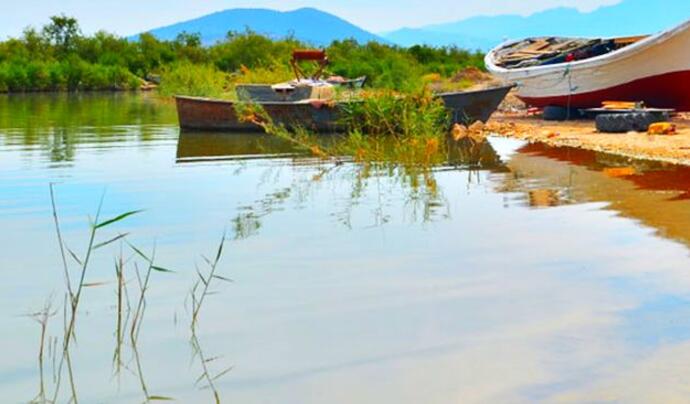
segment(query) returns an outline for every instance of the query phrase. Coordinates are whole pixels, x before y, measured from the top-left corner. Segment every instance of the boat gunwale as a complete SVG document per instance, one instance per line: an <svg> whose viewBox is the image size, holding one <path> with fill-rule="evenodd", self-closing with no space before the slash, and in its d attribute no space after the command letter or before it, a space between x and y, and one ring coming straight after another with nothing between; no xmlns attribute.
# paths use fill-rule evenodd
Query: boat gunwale
<svg viewBox="0 0 690 404"><path fill-rule="evenodd" d="M551 74L555 72L562 72L564 68L574 70L581 70L594 68L628 58L649 48L663 43L683 32L690 30L690 19L673 28L651 35L632 44L605 54L590 58L577 61L560 63L551 65L532 66L514 69L505 68L497 65L495 56L498 51L508 46L524 41L526 39L510 40L505 42L490 51L485 58L485 63L489 71L496 74L509 75L514 78L522 74L525 77L536 77ZM610 38L576 38L579 39L602 39L613 40L619 37L612 37ZM552 38L547 36L538 38Z"/></svg>
<svg viewBox="0 0 690 404"><path fill-rule="evenodd" d="M173 98L189 101L214 103L234 105L240 103L263 105L275 105L279 106L292 105L311 105L311 100L301 101L269 101L247 102L221 99L217 98L194 96L174 95ZM508 83L492 87L480 89L470 90L454 91L438 93L433 94L434 97L439 97L458 95L466 95L505 90L509 91L518 85L514 83ZM349 104L362 102L362 99L353 99L349 100L335 100L336 104ZM312 100L316 102L320 100Z"/></svg>
<svg viewBox="0 0 690 404"><path fill-rule="evenodd" d="M310 101L324 101L322 100L291 101L269 101L247 102L205 97L175 95L172 97L176 100L181 99L179 100L201 102L230 105L241 104L246 104L250 105L254 104L258 105L279 106L289 106L312 105ZM337 101L336 104L342 104L355 101ZM325 101L324 104L328 104Z"/></svg>

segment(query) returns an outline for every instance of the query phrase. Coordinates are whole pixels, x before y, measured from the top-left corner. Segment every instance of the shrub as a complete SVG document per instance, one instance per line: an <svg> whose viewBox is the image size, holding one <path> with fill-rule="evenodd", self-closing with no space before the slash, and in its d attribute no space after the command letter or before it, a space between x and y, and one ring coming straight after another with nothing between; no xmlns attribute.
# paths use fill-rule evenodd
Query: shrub
<svg viewBox="0 0 690 404"><path fill-rule="evenodd" d="M6 83L9 91L16 92L22 92L27 90L30 86L27 70L25 66L17 63L11 63L7 65L6 78Z"/></svg>
<svg viewBox="0 0 690 404"><path fill-rule="evenodd" d="M389 90L363 93L360 101L346 104L342 120L344 125L354 132L375 136L382 135L403 138L421 138L442 136L446 133L448 120L447 113L442 101L427 90L423 90L413 93L401 94Z"/></svg>
<svg viewBox="0 0 690 404"><path fill-rule="evenodd" d="M28 89L41 91L49 89L50 85L50 77L47 66L42 62L34 62L27 64L26 69L27 69Z"/></svg>
<svg viewBox="0 0 690 404"><path fill-rule="evenodd" d="M165 95L169 95L182 94L196 96L220 96L227 90L229 85L227 75L217 69L213 66L205 65L197 65L187 62L183 62L172 66L163 71L161 78L160 92Z"/></svg>

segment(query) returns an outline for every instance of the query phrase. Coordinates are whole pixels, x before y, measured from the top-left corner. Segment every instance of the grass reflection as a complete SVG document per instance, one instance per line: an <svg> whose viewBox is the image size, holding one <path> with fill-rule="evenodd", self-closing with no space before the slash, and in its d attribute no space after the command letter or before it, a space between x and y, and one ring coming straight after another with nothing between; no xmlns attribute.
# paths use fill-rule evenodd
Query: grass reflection
<svg viewBox="0 0 690 404"><path fill-rule="evenodd" d="M315 136L305 131L289 132L277 127L278 135L256 134L181 133L178 143L177 162L183 164L234 161L239 165L245 158L283 158L296 174L287 186L282 183L264 192L264 196L250 203L240 206L239 212L230 220L235 239L246 239L259 233L266 218L273 213L283 210L287 203L303 203L303 198L324 183L338 183L344 181L350 188L347 198L340 199L332 215L338 223L349 228L353 228L353 215L357 209L367 204L375 204L370 213L369 226L384 226L390 222L392 214L387 210L402 197L407 218L418 223L449 219L450 206L437 177L439 173L450 170L463 170L472 175L478 170L506 171L504 164L489 142L480 137L472 138L466 137L455 139L451 136L438 134L410 141L394 136L362 136L356 133L345 136ZM271 181L276 182L280 172L273 163L261 173L258 187L264 187Z"/></svg>
<svg viewBox="0 0 690 404"><path fill-rule="evenodd" d="M0 143L28 148L38 147L46 152L47 158L53 162L68 162L74 160L79 146L83 144L120 142L134 138L144 142L153 139L159 134L161 125L173 125L176 121L174 104L151 95L136 95L123 93L109 94L60 94L0 95Z"/></svg>

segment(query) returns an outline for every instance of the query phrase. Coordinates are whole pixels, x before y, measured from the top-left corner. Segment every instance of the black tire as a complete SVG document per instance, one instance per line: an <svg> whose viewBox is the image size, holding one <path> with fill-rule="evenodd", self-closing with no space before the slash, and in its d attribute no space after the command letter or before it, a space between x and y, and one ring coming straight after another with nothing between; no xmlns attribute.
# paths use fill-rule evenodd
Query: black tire
<svg viewBox="0 0 690 404"><path fill-rule="evenodd" d="M633 112L629 113L609 114L601 114L596 117L596 127L599 132L606 133L625 133L633 131L638 132L646 132L651 124L668 120L668 115L664 114L645 112Z"/></svg>
<svg viewBox="0 0 690 404"><path fill-rule="evenodd" d="M580 111L574 108L570 108L555 106L548 106L543 109L543 119L547 121L562 121L580 119L581 115Z"/></svg>

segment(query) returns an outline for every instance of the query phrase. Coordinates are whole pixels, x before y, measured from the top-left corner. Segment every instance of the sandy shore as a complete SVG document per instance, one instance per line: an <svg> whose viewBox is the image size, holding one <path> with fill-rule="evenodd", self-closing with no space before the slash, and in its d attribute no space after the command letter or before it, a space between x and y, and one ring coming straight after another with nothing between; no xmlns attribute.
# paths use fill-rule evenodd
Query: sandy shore
<svg viewBox="0 0 690 404"><path fill-rule="evenodd" d="M674 135L649 135L645 133L605 134L596 132L594 121L547 122L535 117L531 117L517 114L497 113L485 127L486 131L502 136L526 140L530 142L540 142L554 146L565 146L611 153L629 157L646 159L690 166L690 120L678 118L673 120L678 129L678 133Z"/></svg>

